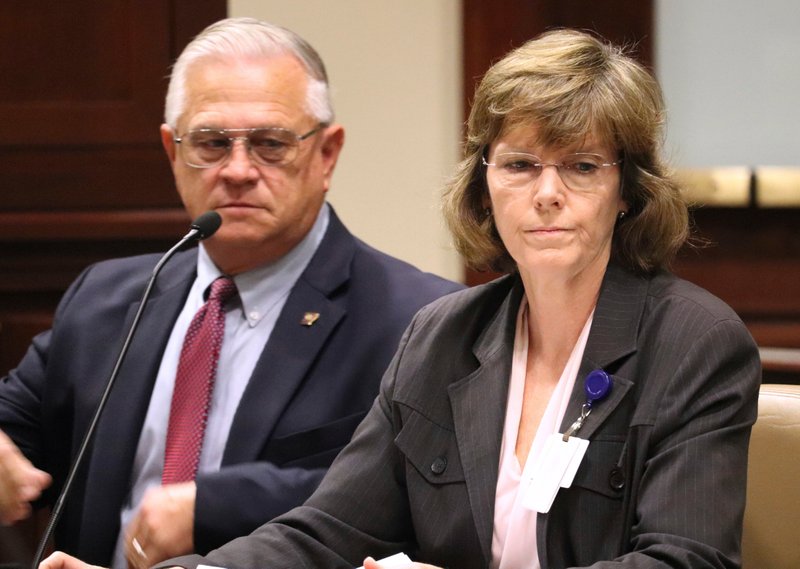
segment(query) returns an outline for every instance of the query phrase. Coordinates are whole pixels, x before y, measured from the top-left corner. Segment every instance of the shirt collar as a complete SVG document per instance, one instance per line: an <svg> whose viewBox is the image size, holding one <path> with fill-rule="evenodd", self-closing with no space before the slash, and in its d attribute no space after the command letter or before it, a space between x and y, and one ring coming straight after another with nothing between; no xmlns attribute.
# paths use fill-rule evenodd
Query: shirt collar
<svg viewBox="0 0 800 569"><path fill-rule="evenodd" d="M256 326L275 303L288 295L295 283L307 266L317 249L328 227L330 215L329 205L324 203L311 229L300 243L278 260L237 275L233 277L237 287L243 313L251 327ZM198 248L197 276L195 285L199 285L201 291L205 291L215 279L223 275L211 259L201 242Z"/></svg>

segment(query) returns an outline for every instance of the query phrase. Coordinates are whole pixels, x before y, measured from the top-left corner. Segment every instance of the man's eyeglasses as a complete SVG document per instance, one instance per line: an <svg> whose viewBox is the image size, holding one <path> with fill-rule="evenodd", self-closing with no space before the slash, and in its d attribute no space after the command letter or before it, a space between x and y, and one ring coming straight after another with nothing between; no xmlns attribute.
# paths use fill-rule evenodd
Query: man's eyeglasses
<svg viewBox="0 0 800 569"><path fill-rule="evenodd" d="M483 157L483 164L491 168L487 173L495 183L502 187L513 190L528 188L541 174L545 167L552 166L556 168L563 183L570 189L576 191L587 191L595 188L604 181L607 169L622 163L621 159L610 163L600 155L589 153L576 153L565 156L558 162L552 163L543 162L537 156L525 153L502 153L495 156L494 162L489 162Z"/></svg>
<svg viewBox="0 0 800 569"><path fill-rule="evenodd" d="M305 134L299 135L288 129L274 127L268 128L233 129L203 129L191 130L173 140L180 145L182 159L190 166L197 168L210 168L221 165L229 158L235 141L241 140L245 143L250 159L259 164L271 166L281 166L291 163L296 156L299 143L317 133L328 125L321 123Z"/></svg>

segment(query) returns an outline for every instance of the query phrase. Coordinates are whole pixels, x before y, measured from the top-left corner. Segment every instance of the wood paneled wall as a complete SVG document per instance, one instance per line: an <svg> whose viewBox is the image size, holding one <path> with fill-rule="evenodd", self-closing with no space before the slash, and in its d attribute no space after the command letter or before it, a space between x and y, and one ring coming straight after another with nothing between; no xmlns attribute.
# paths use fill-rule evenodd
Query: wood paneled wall
<svg viewBox="0 0 800 569"><path fill-rule="evenodd" d="M69 283L91 262L111 257L165 250L186 232L189 220L180 205L159 137L169 66L188 41L208 24L227 15L226 0L71 0L67 2L28 0L0 2L0 376L17 363L35 333L50 327L53 310ZM30 562L41 519L0 531L0 563Z"/></svg>
<svg viewBox="0 0 800 569"><path fill-rule="evenodd" d="M43 0L0 2L0 372L4 373L18 361L33 334L49 326L53 309L68 284L91 262L110 257L163 250L184 233L189 220L181 207L159 139L169 66L188 40L209 23L226 16L226 0L124 0L52 2Z"/></svg>

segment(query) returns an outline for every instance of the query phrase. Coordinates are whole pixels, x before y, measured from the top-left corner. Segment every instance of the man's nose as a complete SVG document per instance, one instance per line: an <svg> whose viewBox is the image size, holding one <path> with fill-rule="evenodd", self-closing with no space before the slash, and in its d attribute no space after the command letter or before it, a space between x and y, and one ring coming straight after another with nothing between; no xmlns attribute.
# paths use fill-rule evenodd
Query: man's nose
<svg viewBox="0 0 800 569"><path fill-rule="evenodd" d="M231 138L231 146L228 159L224 166L225 174L234 177L248 177L254 165L251 158L247 139L243 137Z"/></svg>

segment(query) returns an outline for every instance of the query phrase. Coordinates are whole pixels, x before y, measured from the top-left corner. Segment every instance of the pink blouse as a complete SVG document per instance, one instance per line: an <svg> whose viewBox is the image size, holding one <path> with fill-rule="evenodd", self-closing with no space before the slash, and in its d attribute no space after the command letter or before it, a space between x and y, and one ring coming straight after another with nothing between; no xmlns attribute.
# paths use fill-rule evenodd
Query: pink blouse
<svg viewBox="0 0 800 569"><path fill-rule="evenodd" d="M540 569L537 549L536 530L536 512L523 506L524 490L548 437L559 431L574 385L590 330L593 314L589 316L576 343L548 404L531 446L524 469L519 464L515 452L522 407L525 383L528 346L528 302L523 298L518 314L506 414L501 451L498 479L496 490L491 569Z"/></svg>

